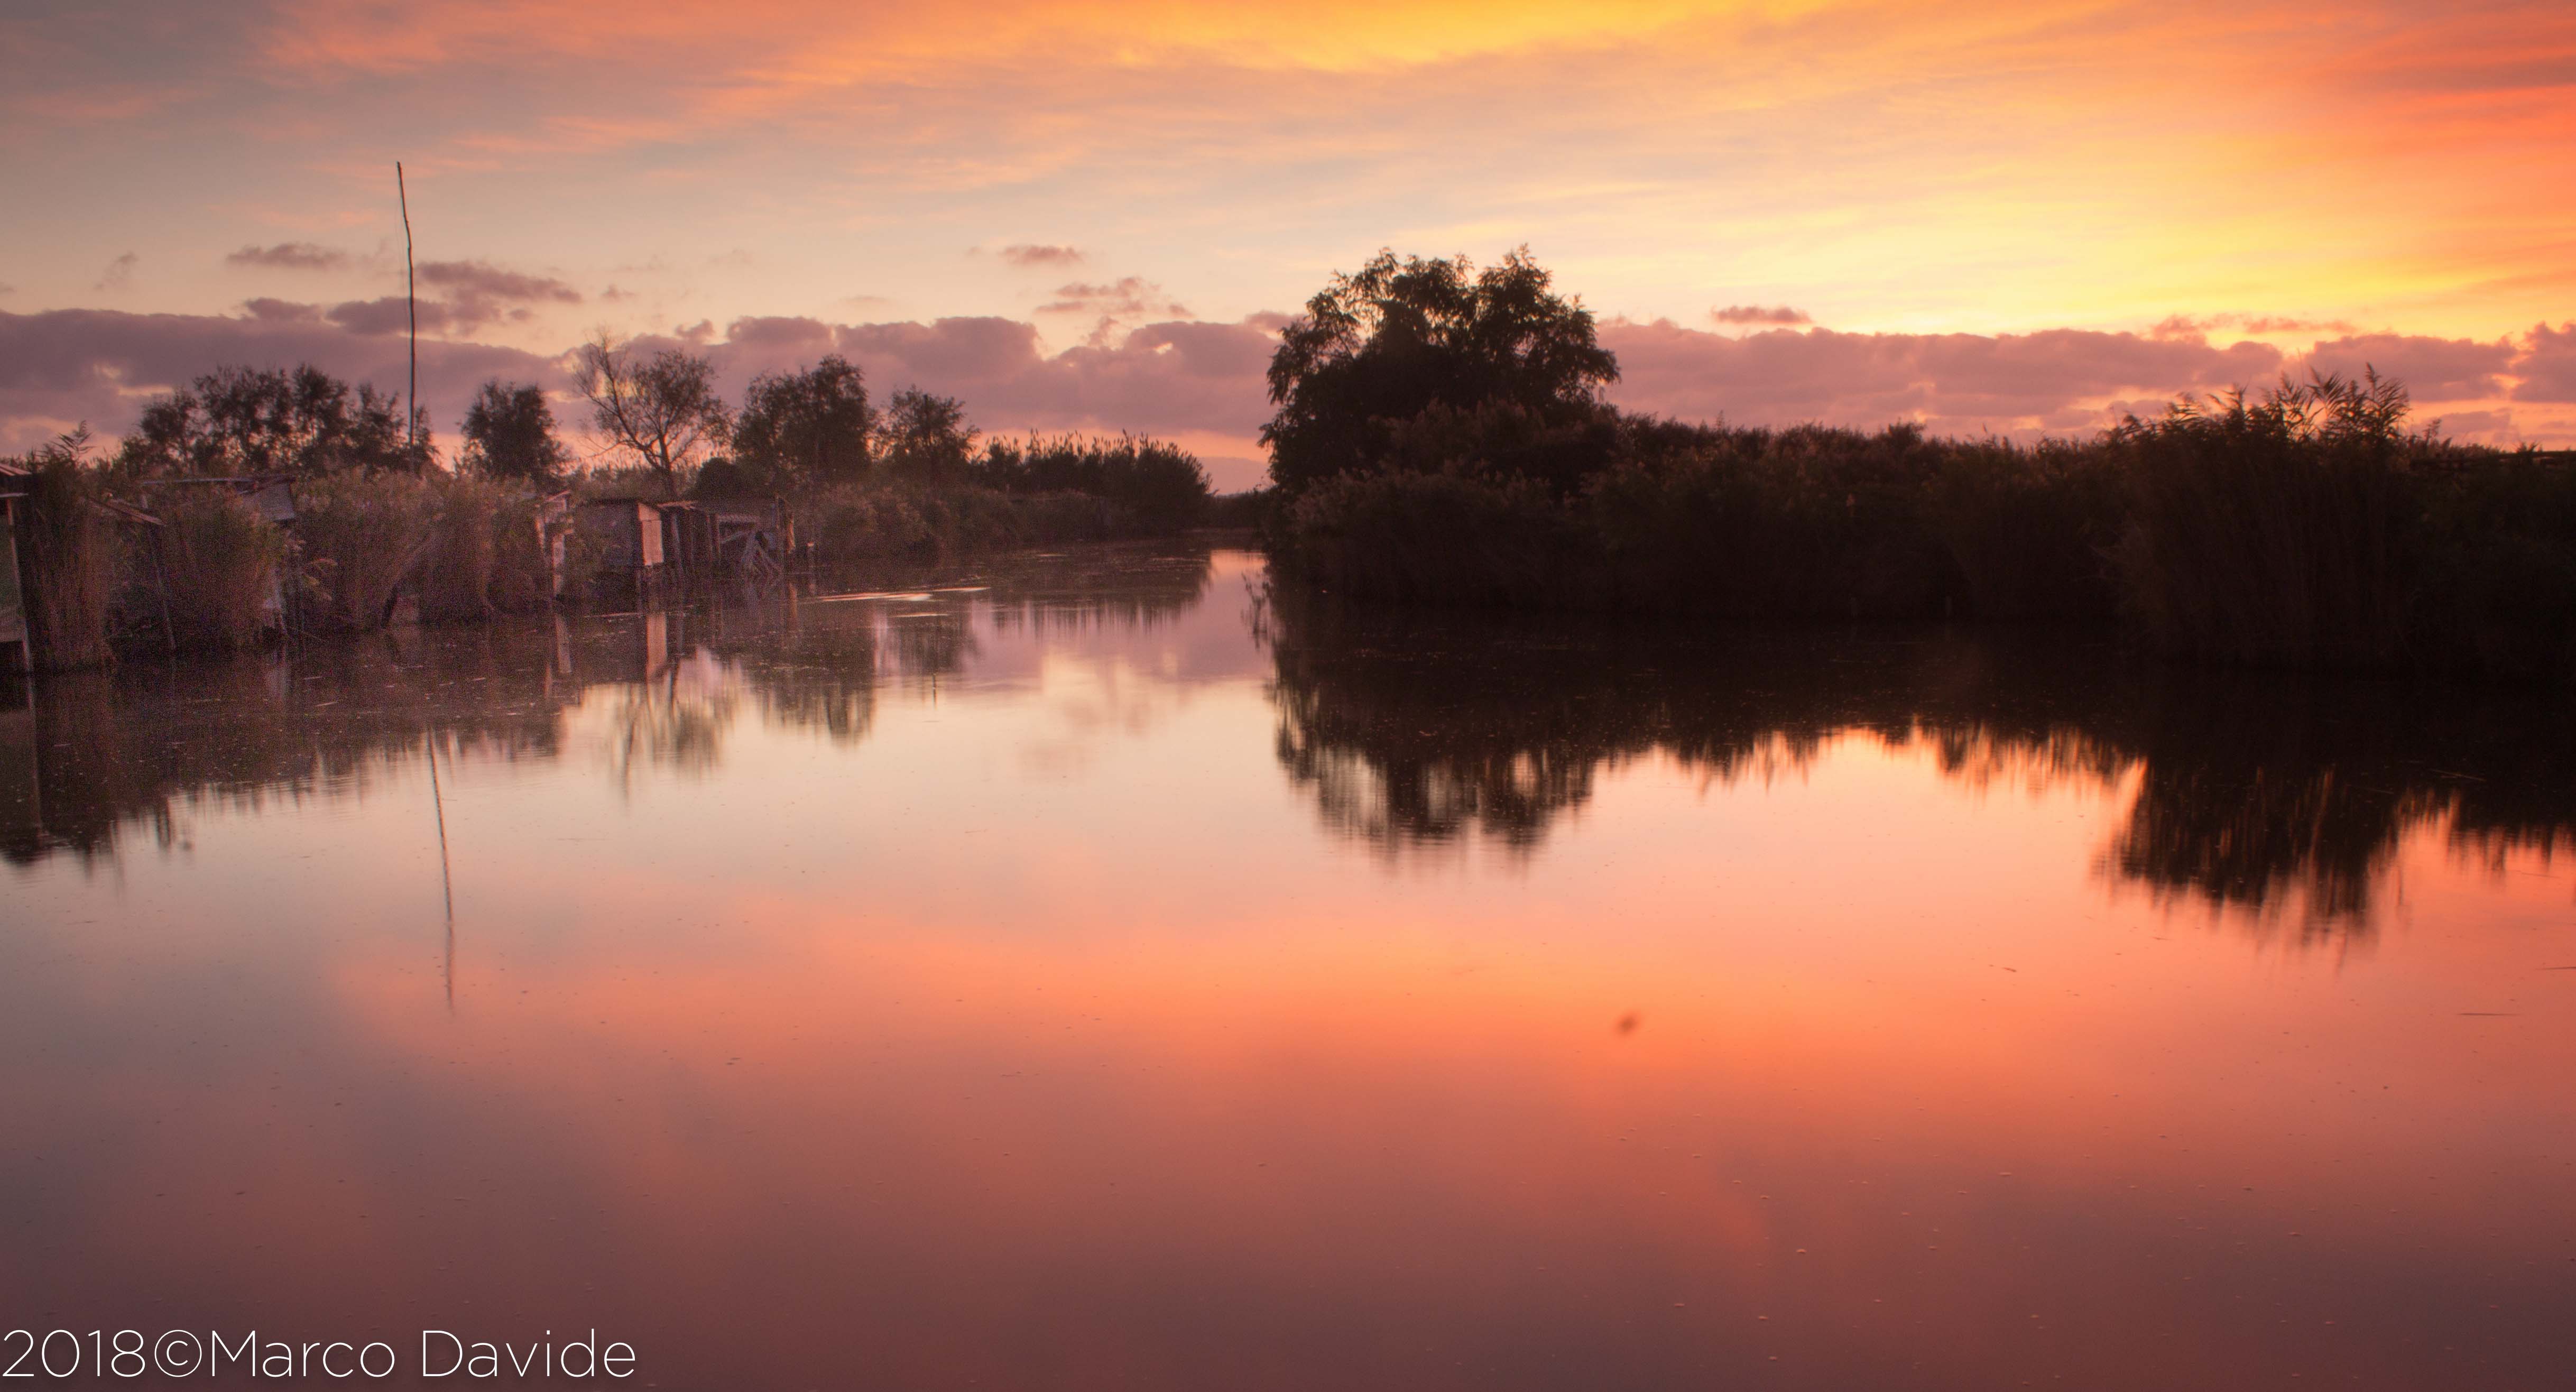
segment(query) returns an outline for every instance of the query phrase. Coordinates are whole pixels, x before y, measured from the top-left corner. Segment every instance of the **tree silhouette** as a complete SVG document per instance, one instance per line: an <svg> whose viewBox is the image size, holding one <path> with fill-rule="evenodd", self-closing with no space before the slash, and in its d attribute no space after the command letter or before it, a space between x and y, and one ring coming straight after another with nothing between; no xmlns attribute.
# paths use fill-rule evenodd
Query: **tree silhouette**
<svg viewBox="0 0 2576 1392"><path fill-rule="evenodd" d="M732 461L754 489L779 490L795 486L820 487L863 480L871 465L871 437L878 423L860 369L835 354L800 372L755 376L732 431Z"/></svg>
<svg viewBox="0 0 2576 1392"><path fill-rule="evenodd" d="M894 477L916 482L950 482L962 478L968 470L973 442L980 433L966 421L962 403L954 398L937 396L909 387L891 396L877 433L884 469Z"/></svg>
<svg viewBox="0 0 2576 1392"><path fill-rule="evenodd" d="M532 384L504 383L494 378L481 385L464 421L464 467L487 478L551 485L560 481L569 455L554 433L556 423L542 388Z"/></svg>
<svg viewBox="0 0 2576 1392"><path fill-rule="evenodd" d="M1600 389L1619 376L1614 356L1598 344L1591 312L1550 290L1551 278L1522 247L1480 273L1467 259L1429 260L1382 251L1355 274L1338 274L1285 331L1268 372L1270 398L1278 410L1261 434L1272 453L1272 479L1292 493L1320 479L1366 467L1376 458L1386 427L1439 405L1458 412L1503 405L1529 413L1544 425L1570 424L1598 413Z"/></svg>
<svg viewBox="0 0 2576 1392"><path fill-rule="evenodd" d="M290 370L222 366L148 405L135 431L121 443L119 471L139 476L232 476L280 473L314 476L351 471L420 473L435 459L425 419L417 422L416 440L407 440L401 398L361 383L356 389L308 364Z"/></svg>
<svg viewBox="0 0 2576 1392"><path fill-rule="evenodd" d="M714 389L712 363L705 357L667 348L640 362L634 350L604 331L579 350L575 377L580 390L593 406L595 425L611 444L654 472L670 496L679 493L682 474L695 468L727 435L728 410Z"/></svg>

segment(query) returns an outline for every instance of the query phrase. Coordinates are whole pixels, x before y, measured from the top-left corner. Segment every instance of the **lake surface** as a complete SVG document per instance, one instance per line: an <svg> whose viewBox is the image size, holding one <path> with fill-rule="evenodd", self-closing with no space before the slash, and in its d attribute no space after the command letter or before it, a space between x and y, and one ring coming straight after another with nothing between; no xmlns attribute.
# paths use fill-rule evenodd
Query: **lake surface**
<svg viewBox="0 0 2576 1392"><path fill-rule="evenodd" d="M637 1350L638 1383L715 1388L2543 1387L2576 1375L2576 722L2547 699L2182 674L2055 635L1872 629L1754 633L1359 616L1267 592L1259 558L1232 550L1101 550L996 561L792 604L400 633L277 659L46 682L0 728L0 1326L392 1341L409 1378L422 1328L520 1343L596 1330Z"/></svg>

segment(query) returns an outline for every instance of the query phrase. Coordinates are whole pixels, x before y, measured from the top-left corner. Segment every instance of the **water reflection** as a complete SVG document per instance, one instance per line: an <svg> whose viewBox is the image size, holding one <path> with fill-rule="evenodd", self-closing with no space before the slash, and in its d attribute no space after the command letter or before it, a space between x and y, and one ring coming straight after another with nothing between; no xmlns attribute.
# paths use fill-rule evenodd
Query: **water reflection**
<svg viewBox="0 0 2576 1392"><path fill-rule="evenodd" d="M1643 758L1668 758L1709 784L1799 775L1835 740L1858 735L1893 750L1927 749L1950 779L2036 788L2071 782L2127 792L2127 816L2100 853L2102 873L2164 901L2252 911L2244 921L2320 937L2368 929L2401 841L2415 828L2438 828L2459 855L2499 866L2516 851L2546 859L2576 844L2576 724L2549 695L2190 672L2044 634L1897 631L1746 633L1397 617L1271 597L1261 623L1275 665L1278 761L1311 794L1326 825L1397 858L1481 838L1525 855L1589 801L1601 776Z"/></svg>
<svg viewBox="0 0 2576 1392"><path fill-rule="evenodd" d="M775 723L848 743L867 736L883 689L934 695L979 659L978 625L1019 640L1166 623L1200 603L1210 587L1211 553L1103 547L934 569L865 574L768 603L410 631L228 663L152 664L42 679L0 712L0 856L23 866L60 851L89 860L114 851L124 833L138 830L165 851L185 842L186 813L201 805L245 808L362 792L372 776L416 761L432 739L457 759L556 760L575 709L588 703L614 775L624 784L643 766L704 775L720 763L726 733L748 708Z"/></svg>
<svg viewBox="0 0 2576 1392"><path fill-rule="evenodd" d="M2561 843L2552 736L2509 709L2431 713L2390 692L2199 692L2103 655L1890 635L1748 639L1365 625L1248 609L1256 557L1076 554L1001 573L893 576L787 604L405 636L278 665L121 674L0 717L23 780L0 787L24 846L0 922L0 1307L67 1328L253 1328L303 1339L435 1327L521 1342L585 1328L635 1342L658 1386L1377 1389L2532 1386L2559 1378L2576 1206L2569 877L2512 848ZM2299 901L2331 874L2409 907L2373 954L2276 954L2173 926L2149 898Z"/></svg>

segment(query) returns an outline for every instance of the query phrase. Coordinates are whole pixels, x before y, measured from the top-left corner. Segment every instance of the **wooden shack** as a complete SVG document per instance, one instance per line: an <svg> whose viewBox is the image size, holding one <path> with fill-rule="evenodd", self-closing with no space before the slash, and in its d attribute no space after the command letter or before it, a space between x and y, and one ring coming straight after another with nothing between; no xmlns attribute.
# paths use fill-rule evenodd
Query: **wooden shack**
<svg viewBox="0 0 2576 1392"><path fill-rule="evenodd" d="M598 557L597 594L590 597L610 602L630 598L639 606L671 588L666 563L664 509L670 505L656 500L629 497L594 500L580 504L572 513L573 528Z"/></svg>

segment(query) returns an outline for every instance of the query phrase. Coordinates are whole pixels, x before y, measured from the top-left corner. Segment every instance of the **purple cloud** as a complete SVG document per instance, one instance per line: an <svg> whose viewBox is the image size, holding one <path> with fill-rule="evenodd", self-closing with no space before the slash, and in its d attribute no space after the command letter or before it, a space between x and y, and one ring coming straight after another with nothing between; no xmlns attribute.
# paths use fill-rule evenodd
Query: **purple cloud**
<svg viewBox="0 0 2576 1392"><path fill-rule="evenodd" d="M2559 403L2576 402L2576 322L2567 322L2554 330L2544 323L2536 325L2526 340L2526 350L2514 366L2520 380L2511 396L2518 401Z"/></svg>
<svg viewBox="0 0 2576 1392"><path fill-rule="evenodd" d="M325 271L338 269L348 264L350 257L346 252L309 242L289 242L264 247L245 246L225 257L227 264L239 267L304 271Z"/></svg>
<svg viewBox="0 0 2576 1392"><path fill-rule="evenodd" d="M1187 319L1191 312L1165 294L1160 287L1139 277L1131 276L1106 284L1071 283L1060 286L1053 292L1057 298L1038 307L1037 313L1095 315L1111 318L1162 317Z"/></svg>
<svg viewBox="0 0 2576 1392"><path fill-rule="evenodd" d="M2382 333L2319 341L2306 358L2307 367L2351 377L2370 369L2404 384L2415 399L2422 401L2449 401L2493 398L2505 394L2500 375L2511 369L2518 355L2509 339L2483 343L2472 340Z"/></svg>
<svg viewBox="0 0 2576 1392"><path fill-rule="evenodd" d="M1787 306L1733 305L1710 310L1711 318L1717 323L1729 325L1752 325L1791 326L1812 324L1812 318L1804 311Z"/></svg>
<svg viewBox="0 0 2576 1392"><path fill-rule="evenodd" d="M1081 264L1087 260L1085 253L1072 246L1022 243L1005 247L998 254L1005 261L1018 267L1066 267Z"/></svg>

